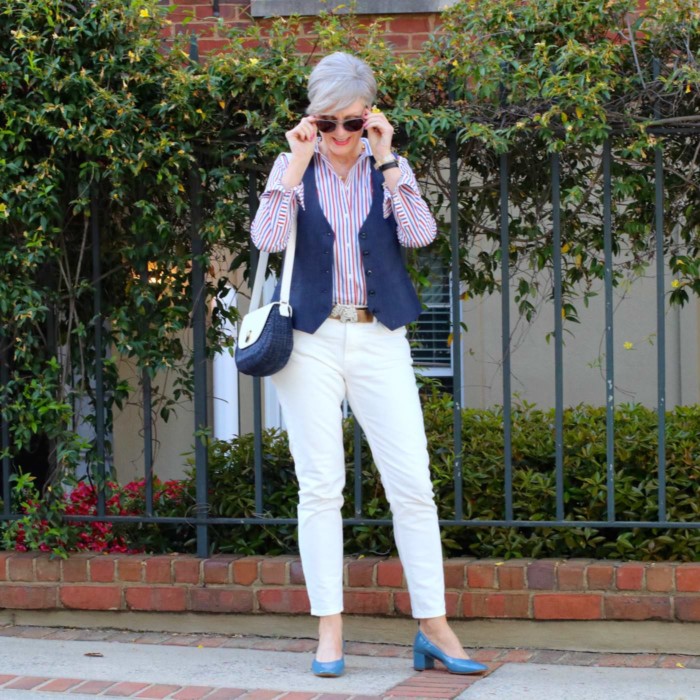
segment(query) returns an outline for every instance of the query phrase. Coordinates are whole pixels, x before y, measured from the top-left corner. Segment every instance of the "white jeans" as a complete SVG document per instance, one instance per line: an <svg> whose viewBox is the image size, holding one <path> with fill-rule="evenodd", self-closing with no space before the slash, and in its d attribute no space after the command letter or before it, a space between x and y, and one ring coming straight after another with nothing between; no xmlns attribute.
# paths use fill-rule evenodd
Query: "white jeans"
<svg viewBox="0 0 700 700"><path fill-rule="evenodd" d="M341 509L345 479L345 459L342 434L342 401L346 396L366 435L392 510L395 540L408 585L414 618L444 616L445 608L441 542L431 480L423 419L405 328L391 331L376 320L370 323L343 323L329 318L313 335L294 330L294 348L287 366L272 377L284 413L299 486L299 546L313 616L337 614L343 610L343 543Z"/></svg>

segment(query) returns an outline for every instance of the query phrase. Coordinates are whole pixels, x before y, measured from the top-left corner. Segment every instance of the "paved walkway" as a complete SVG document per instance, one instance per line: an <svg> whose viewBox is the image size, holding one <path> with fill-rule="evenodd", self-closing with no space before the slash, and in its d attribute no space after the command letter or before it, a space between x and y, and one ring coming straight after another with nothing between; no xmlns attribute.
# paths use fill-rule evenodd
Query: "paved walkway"
<svg viewBox="0 0 700 700"><path fill-rule="evenodd" d="M700 657L653 654L605 654L559 651L478 649L471 656L489 665L489 671L482 676L454 676L439 670L417 673L412 669L410 647L382 644L348 643L346 649L347 673L339 679L318 679L309 672L315 641L304 639L276 639L256 637L148 633L21 626L0 627L0 700L47 700L64 696L76 700L110 697L186 700L399 700L411 698L478 700L559 700L698 700L700 696Z"/></svg>

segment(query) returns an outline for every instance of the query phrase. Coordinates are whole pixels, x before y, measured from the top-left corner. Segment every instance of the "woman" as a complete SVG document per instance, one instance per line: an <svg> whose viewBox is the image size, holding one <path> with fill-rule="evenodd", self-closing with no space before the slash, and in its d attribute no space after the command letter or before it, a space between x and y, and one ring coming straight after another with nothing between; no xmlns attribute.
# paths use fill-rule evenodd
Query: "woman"
<svg viewBox="0 0 700 700"><path fill-rule="evenodd" d="M307 115L286 136L290 151L277 157L252 228L252 240L258 248L271 252L285 249L293 217L298 219L297 243L290 300L293 309L294 349L288 365L272 377L286 421L299 487L299 547L313 615L319 616L319 644L311 670L318 676L339 676L344 670L342 631L343 585L342 494L345 478L341 405L346 396L366 435L392 510L395 538L410 593L413 616L420 621L414 649L415 669L431 668L437 658L453 673L475 673L487 668L469 659L445 618L444 584L439 529L433 496L424 426L405 328L422 310L401 258L400 247L427 246L436 236L436 226L406 160L392 153L393 128L381 111L370 108L376 97L376 82L369 66L350 54L336 53L323 58L309 78Z"/></svg>

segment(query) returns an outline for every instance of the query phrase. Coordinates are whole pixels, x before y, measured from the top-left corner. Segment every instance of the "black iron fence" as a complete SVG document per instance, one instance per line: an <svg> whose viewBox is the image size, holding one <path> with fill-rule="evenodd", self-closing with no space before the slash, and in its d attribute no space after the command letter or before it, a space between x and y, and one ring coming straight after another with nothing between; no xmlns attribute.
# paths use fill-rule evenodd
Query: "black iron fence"
<svg viewBox="0 0 700 700"><path fill-rule="evenodd" d="M551 181L551 227L553 258L553 352L555 357L553 376L555 419L556 518L549 520L517 520L514 515L512 433L513 395L511 384L511 301L509 255L501 255L501 359L503 371L502 403L504 432L503 461L505 487L503 519L465 519L463 509L462 440L462 408L458 390L464 383L462 372L463 334L460 309L460 217L458 197L459 179L457 138L454 134L449 141L450 209L452 346L454 399L454 514L440 523L468 527L499 526L524 528L537 527L644 528L700 528L700 521L669 522L667 515L665 422L666 402L666 307L664 235L665 221L664 157L662 140L654 151L655 198L655 242L658 451L658 520L634 521L619 519L615 501L615 374L613 300L614 215L612 189L613 152L610 139L602 146L602 204L604 233L605 371L607 478L607 519L590 521L567 519L564 495L564 344L562 278L561 156L554 152L548 161ZM148 371L142 370L144 468L146 511L140 516L120 516L108 514L103 489L100 493L95 516L69 516L72 520L83 521L154 523L187 523L196 527L197 554L205 557L209 551L209 527L215 525L265 525L294 524L294 519L267 517L263 495L262 396L261 380L253 380L253 402L255 445L255 517L212 517L208 502L207 429L208 425L207 316L203 251L200 178L193 172L188 185L191 204L191 292L193 343L194 421L196 492L196 510L192 518L154 516L153 489L154 474L151 383ZM94 371L96 391L95 413L96 483L104 485L106 457L105 398L102 388L103 357L98 357ZM500 244L502 252L510 249L511 202L509 192L509 153L499 154ZM354 517L345 520L345 525L390 525L390 520L367 518L362 499L361 431L355 426ZM91 221L95 318L102 318L102 276L100 266L100 214L97 193L93 193ZM6 419L0 426L2 455L3 501L2 521L19 517L11 509L10 486L10 432ZM684 138L700 138L699 128L655 129L656 134ZM0 384L9 382L7 349L0 359ZM95 323L95 348L104 348L102 323ZM250 183L251 212L255 207L257 186L253 177ZM147 282L147 270L142 270L142 281Z"/></svg>

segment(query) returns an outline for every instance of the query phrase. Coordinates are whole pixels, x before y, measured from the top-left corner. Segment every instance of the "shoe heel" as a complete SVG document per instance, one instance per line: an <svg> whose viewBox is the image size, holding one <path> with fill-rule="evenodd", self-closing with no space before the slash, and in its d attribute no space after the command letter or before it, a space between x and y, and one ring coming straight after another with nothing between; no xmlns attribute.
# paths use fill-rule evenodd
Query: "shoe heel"
<svg viewBox="0 0 700 700"><path fill-rule="evenodd" d="M414 665L414 669L417 671L422 671L432 669L434 668L434 659L420 652L414 651L413 655Z"/></svg>

